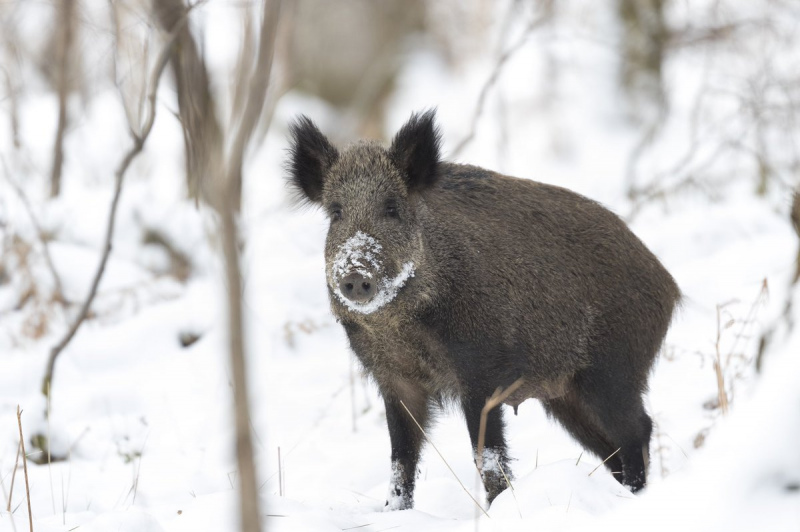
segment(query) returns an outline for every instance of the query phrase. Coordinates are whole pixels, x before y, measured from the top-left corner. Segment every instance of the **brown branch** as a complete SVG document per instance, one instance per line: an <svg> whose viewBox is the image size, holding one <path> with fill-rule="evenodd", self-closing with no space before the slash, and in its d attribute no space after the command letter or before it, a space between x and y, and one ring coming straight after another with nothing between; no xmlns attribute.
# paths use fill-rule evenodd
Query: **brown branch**
<svg viewBox="0 0 800 532"><path fill-rule="evenodd" d="M503 69L508 60L526 43L531 33L537 28L545 23L551 18L552 12L552 1L548 0L544 2L544 14L531 20L518 40L504 52L499 57L490 75L485 82L481 90L472 118L469 132L456 146L451 153L451 157L456 158L460 153L475 137L478 122L483 113L486 100L489 93L499 79ZM511 9L516 9L515 5L512 5Z"/></svg>
<svg viewBox="0 0 800 532"><path fill-rule="evenodd" d="M163 49L157 59L151 77L148 96L149 108L145 122L137 133L133 124L130 124L133 141L133 145L122 160L115 174L115 188L112 200L101 259L95 274L88 294L75 320L70 328L59 343L54 346L51 351L42 385L42 392L45 396L49 397L56 359L69 343L85 320L95 296L106 266L111 250L117 208L125 174L132 162L141 152L153 126L156 114L156 96L161 75L169 59L172 48L176 41L180 31L186 22L188 11L168 37Z"/></svg>
<svg viewBox="0 0 800 532"><path fill-rule="evenodd" d="M46 236L35 214L28 198L21 186L12 178L4 158L0 154L0 161L2 164L6 180L18 196L32 223L42 246L43 254L47 266L50 271L54 284L54 299L59 302L64 303L65 301L62 283L51 256Z"/></svg>
<svg viewBox="0 0 800 532"><path fill-rule="evenodd" d="M51 187L50 194L52 198L60 194L64 152L64 139L67 123L67 102L70 86L68 74L70 65L70 59L74 29L74 20L75 0L62 0L60 10L60 38L57 47L57 84L59 108L57 131L54 146L53 165L51 171Z"/></svg>
<svg viewBox="0 0 800 532"><path fill-rule="evenodd" d="M27 467L27 458L25 452L24 439L21 418L22 412L19 405L17 405L17 415L19 431L19 443L23 460L23 468L26 487L26 496L29 520L30 532L33 532L33 527L30 494L30 488Z"/></svg>
<svg viewBox="0 0 800 532"><path fill-rule="evenodd" d="M12 141L15 148L19 149L21 145L20 136L19 116L17 94L18 90L13 84L11 76L6 68L0 67L0 69L4 75L8 97L10 103L9 110L10 125L12 134Z"/></svg>

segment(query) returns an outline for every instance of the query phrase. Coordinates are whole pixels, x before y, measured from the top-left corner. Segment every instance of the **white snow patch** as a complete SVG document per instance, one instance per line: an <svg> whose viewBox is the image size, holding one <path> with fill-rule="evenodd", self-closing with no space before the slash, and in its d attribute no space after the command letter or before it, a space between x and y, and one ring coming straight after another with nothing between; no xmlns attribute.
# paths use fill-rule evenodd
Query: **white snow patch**
<svg viewBox="0 0 800 532"><path fill-rule="evenodd" d="M387 498L387 503L383 511L394 511L403 509L405 495L405 491L402 485L402 474L398 462L393 462L392 467Z"/></svg>
<svg viewBox="0 0 800 532"><path fill-rule="evenodd" d="M480 468L484 475L489 474L504 476L504 472L501 465L500 461L502 457L495 449L489 448L484 448L482 452L482 460ZM475 456L477 462L477 453L476 451Z"/></svg>
<svg viewBox="0 0 800 532"><path fill-rule="evenodd" d="M382 247L376 238L359 231L340 246L331 267L331 286L334 293L341 303L351 310L365 314L371 314L393 300L399 291L415 273L415 264L411 261L404 263L398 275L393 278L380 277L376 294L371 300L365 303L359 303L351 300L344 296L339 289L339 282L346 275L355 272L369 279L379 275L383 270L382 262L379 258Z"/></svg>
<svg viewBox="0 0 800 532"><path fill-rule="evenodd" d="M332 265L333 282L338 285L339 280L349 273L356 272L367 278L372 278L373 272L381 271L382 263L378 257L383 248L375 238L358 230L355 235L351 237L340 246ZM373 270L367 269L364 263L365 261Z"/></svg>

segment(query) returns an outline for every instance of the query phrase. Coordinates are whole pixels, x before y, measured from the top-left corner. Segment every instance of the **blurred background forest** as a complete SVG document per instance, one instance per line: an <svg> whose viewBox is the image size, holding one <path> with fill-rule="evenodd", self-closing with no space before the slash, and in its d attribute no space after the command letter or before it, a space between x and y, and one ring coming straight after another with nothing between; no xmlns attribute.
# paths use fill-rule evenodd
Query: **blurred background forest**
<svg viewBox="0 0 800 532"><path fill-rule="evenodd" d="M474 509L456 495L446 472L419 491L426 517L377 517L388 469L388 446L375 393L360 377L341 333L327 310L321 251L327 224L321 214L297 208L286 191L282 166L289 122L304 113L338 144L373 137L387 142L412 112L437 107L445 158L568 187L604 203L626 220L667 265L688 297L656 369L649 406L658 426L650 474L666 485L643 505L652 515L669 514L696 494L688 486L746 485L765 471L784 471L756 503L745 489L708 503L727 517L713 523L745 530L735 497L751 501L740 512L780 508L758 526L781 531L800 522L799 502L800 464L776 446L800 438L800 395L789 390L766 399L758 395L759 375L774 357L777 376L797 369L800 200L800 4L794 0L196 0L0 0L0 480L0 530L25 529L30 512L39 530L234 530L234 486L251 484L251 512L261 505L262 525L292 530L404 525L437 530L443 517L471 530ZM718 462L705 485L693 476L668 497L670 475L687 467L740 397L762 402L773 414L732 423L731 434L759 434L767 440L732 447L731 461L758 447L767 456L732 482ZM516 428L521 472L540 470L540 444L553 464L578 454L537 409ZM571 500L577 483L557 506L587 516L623 511L609 527L642 522L638 513ZM464 440L457 423L445 422L438 439ZM27 454L33 486L26 498L20 454ZM470 479L468 450L452 447L464 473ZM520 521L526 526L553 526L538 513ZM592 487L585 498L596 502L604 488ZM296 482L286 490L284 471ZM263 514L287 516L280 524Z"/></svg>

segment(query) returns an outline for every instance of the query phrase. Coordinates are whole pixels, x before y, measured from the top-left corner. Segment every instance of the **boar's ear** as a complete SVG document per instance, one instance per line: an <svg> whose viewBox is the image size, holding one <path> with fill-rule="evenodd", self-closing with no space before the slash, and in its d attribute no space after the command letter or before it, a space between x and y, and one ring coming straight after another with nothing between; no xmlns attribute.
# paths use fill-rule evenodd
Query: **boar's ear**
<svg viewBox="0 0 800 532"><path fill-rule="evenodd" d="M286 165L289 175L290 185L297 191L299 196L313 203L317 203L321 201L325 175L338 158L339 154L336 149L307 116L301 116L289 126L290 136L289 158Z"/></svg>
<svg viewBox="0 0 800 532"><path fill-rule="evenodd" d="M435 123L435 110L430 110L420 114L413 114L409 120L399 131L396 135L389 150L390 156L394 162L403 173L410 191L421 190L433 184L438 176L438 169L440 154L441 135Z"/></svg>

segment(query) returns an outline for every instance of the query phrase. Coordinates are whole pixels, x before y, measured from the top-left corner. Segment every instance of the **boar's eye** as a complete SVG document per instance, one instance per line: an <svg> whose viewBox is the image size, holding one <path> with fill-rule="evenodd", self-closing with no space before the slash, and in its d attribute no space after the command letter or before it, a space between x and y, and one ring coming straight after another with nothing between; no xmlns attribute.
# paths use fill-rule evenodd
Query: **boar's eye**
<svg viewBox="0 0 800 532"><path fill-rule="evenodd" d="M330 216L332 221L336 221L341 220L342 216L342 206L337 203L333 203L330 208Z"/></svg>
<svg viewBox="0 0 800 532"><path fill-rule="evenodd" d="M398 210L397 201L393 199L388 199L385 204L385 216L392 218L399 218L399 214Z"/></svg>

